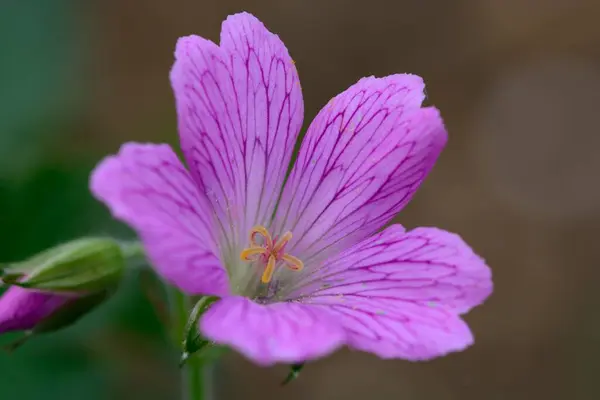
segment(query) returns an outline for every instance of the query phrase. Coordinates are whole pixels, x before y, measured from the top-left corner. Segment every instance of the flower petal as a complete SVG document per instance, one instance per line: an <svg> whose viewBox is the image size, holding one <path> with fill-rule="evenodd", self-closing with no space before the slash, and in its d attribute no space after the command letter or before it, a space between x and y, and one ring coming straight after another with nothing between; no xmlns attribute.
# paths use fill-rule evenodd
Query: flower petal
<svg viewBox="0 0 600 400"><path fill-rule="evenodd" d="M473 338L466 324L460 319L459 315L482 303L492 291L491 272L484 262L456 235L434 228L419 228L406 233L398 224L346 251L301 283L304 287L297 290L295 294L308 304L320 304L338 316L348 331L350 346L374 353L385 358L403 358L413 360L427 359L463 349L472 343Z"/></svg>
<svg viewBox="0 0 600 400"><path fill-rule="evenodd" d="M200 192L173 150L167 145L136 144L130 143L122 146L118 155L107 157L95 169L91 178L91 189L95 196L109 207L115 217L127 223L136 230L142 241L149 258L159 273L169 281L190 294L224 295L229 291L226 273L216 255L216 247L213 235L214 223L210 206L206 198Z"/></svg>
<svg viewBox="0 0 600 400"><path fill-rule="evenodd" d="M180 136L183 150L193 175L213 205L229 242L231 256L226 261L228 267L238 261L241 249L246 246L249 230L256 225L269 226L303 119L303 101L296 68L280 38L269 32L259 20L247 13L232 15L223 23L220 47L208 40L195 36L181 38L177 44L176 61L170 74L177 105Z"/></svg>
<svg viewBox="0 0 600 400"><path fill-rule="evenodd" d="M215 303L203 316L200 322L200 329L206 337L218 343L231 346L257 364L266 366L278 363L291 363L300 362L325 356L344 344L345 334L340 325L326 312L321 309L297 303L277 303L266 305L257 304L249 299L241 297L227 297Z"/></svg>
<svg viewBox="0 0 600 400"><path fill-rule="evenodd" d="M12 331L28 330L32 329L41 321L52 314L67 302L70 298L53 294L37 292L31 290L27 290L16 286L11 286L5 293L0 296L0 334Z"/></svg>
<svg viewBox="0 0 600 400"><path fill-rule="evenodd" d="M309 127L297 160L285 187L276 217L276 232L290 231L295 235L287 251L299 257L307 264L315 266L328 257L366 238L384 225L408 202L433 165L446 141L446 131L436 108L421 108L424 86L422 79L414 75L393 75L383 78L365 78L333 99L323 108Z"/></svg>

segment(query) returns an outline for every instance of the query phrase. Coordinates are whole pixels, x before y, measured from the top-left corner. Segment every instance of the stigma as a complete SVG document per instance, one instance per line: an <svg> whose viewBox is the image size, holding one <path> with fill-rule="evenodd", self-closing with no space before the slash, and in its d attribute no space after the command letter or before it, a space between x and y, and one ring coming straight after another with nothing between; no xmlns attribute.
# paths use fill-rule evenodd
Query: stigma
<svg viewBox="0 0 600 400"><path fill-rule="evenodd" d="M261 278L262 283L269 283L272 279L277 263L281 261L289 270L298 271L302 270L304 266L301 260L289 254L285 253L285 246L292 238L292 233L288 231L279 238L273 238L264 226L256 226L250 230L249 238L250 246L246 248L241 252L240 256L243 261L260 261L265 263L265 268ZM261 244L257 240L259 235L263 239Z"/></svg>

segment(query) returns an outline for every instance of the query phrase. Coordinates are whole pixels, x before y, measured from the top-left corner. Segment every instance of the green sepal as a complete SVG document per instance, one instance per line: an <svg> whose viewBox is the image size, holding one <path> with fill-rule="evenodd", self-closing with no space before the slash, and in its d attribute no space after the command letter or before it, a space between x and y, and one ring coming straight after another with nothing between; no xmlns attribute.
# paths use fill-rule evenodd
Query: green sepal
<svg viewBox="0 0 600 400"><path fill-rule="evenodd" d="M16 350L22 346L30 339L31 339L32 335L31 331L25 331L21 337L3 346L2 347L3 350L9 353L10 353Z"/></svg>
<svg viewBox="0 0 600 400"><path fill-rule="evenodd" d="M180 361L180 366L183 366L189 358L191 356L205 349L213 346L213 343L202 336L199 331L198 322L201 315L209 308L211 304L220 299L214 296L205 296L198 301L193 308L189 316L184 332L184 338L182 344L182 355Z"/></svg>
<svg viewBox="0 0 600 400"><path fill-rule="evenodd" d="M71 293L92 293L116 286L119 282L125 269L126 261L120 244L115 240L108 238L83 238L66 243L40 253L27 260L10 265L3 270L2 279L5 283L22 287L44 291Z"/></svg>
<svg viewBox="0 0 600 400"><path fill-rule="evenodd" d="M75 298L69 301L62 307L51 315L38 323L31 331L34 334L42 334L56 331L71 325L103 303L114 293L110 290L105 290L79 298Z"/></svg>
<svg viewBox="0 0 600 400"><path fill-rule="evenodd" d="M4 280L8 281L17 279L29 274L37 267L45 263L49 259L57 255L63 251L63 246L59 246L45 250L31 257L26 260L13 263L2 263L0 269L0 277Z"/></svg>
<svg viewBox="0 0 600 400"><path fill-rule="evenodd" d="M290 365L290 370L287 376L280 385L284 386L288 384L294 380L297 379L301 371L304 367L305 363L297 363L299 364L294 364Z"/></svg>

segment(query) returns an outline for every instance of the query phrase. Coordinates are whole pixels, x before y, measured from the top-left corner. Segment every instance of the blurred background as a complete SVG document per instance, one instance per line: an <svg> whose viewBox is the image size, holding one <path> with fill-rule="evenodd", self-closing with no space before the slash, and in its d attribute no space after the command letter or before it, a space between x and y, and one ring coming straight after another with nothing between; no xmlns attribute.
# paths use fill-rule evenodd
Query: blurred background
<svg viewBox="0 0 600 400"><path fill-rule="evenodd" d="M426 363L379 360L373 356L345 351L307 366L300 379L287 388L279 387L285 368L261 369L231 353L216 367L214 388L218 399L398 399L416 400L443 399L599 399L600 321L598 287L600 280L600 170L598 112L600 105L600 2L591 0L125 0L1 0L0 13L0 260L19 260L52 245L81 235L109 233L125 238L131 232L112 220L103 206L93 201L87 189L87 176L97 161L125 141L176 142L175 112L168 78L176 38L193 33L218 41L221 22L228 14L243 10L252 12L285 41L300 72L306 109L305 126L328 100L363 76L410 72L424 76L428 86L428 103L440 107L450 133L450 142L430 177L397 221L407 226L432 225L460 233L491 265L497 290L487 303L466 316L476 336L476 345L464 352ZM153 278L132 273L116 298L73 328L34 340L12 355L0 353L0 399L175 399L178 395L177 354L145 294Z"/></svg>

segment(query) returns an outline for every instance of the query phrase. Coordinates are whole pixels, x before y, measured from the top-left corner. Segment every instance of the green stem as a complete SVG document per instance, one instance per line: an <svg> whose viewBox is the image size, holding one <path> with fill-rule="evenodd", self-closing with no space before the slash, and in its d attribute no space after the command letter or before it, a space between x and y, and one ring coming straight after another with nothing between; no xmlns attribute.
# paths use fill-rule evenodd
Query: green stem
<svg viewBox="0 0 600 400"><path fill-rule="evenodd" d="M123 255L127 261L128 268L137 269L146 266L147 264L144 248L140 241L127 241L125 242L121 242L121 248Z"/></svg>
<svg viewBox="0 0 600 400"><path fill-rule="evenodd" d="M143 245L138 241L127 241L125 242L121 242L121 249L125 258L140 257L144 257L145 253Z"/></svg>
<svg viewBox="0 0 600 400"><path fill-rule="evenodd" d="M184 383L187 387L187 394L184 398L187 400L204 400L204 381L203 383L204 372L201 358L197 356L192 355L185 366L187 378Z"/></svg>
<svg viewBox="0 0 600 400"><path fill-rule="evenodd" d="M204 370L201 358L191 355L183 367L182 386L182 399L187 400L205 400L204 374ZM174 335L180 349L185 338L185 329L191 309L191 303L190 299L175 288L169 288L171 297Z"/></svg>

